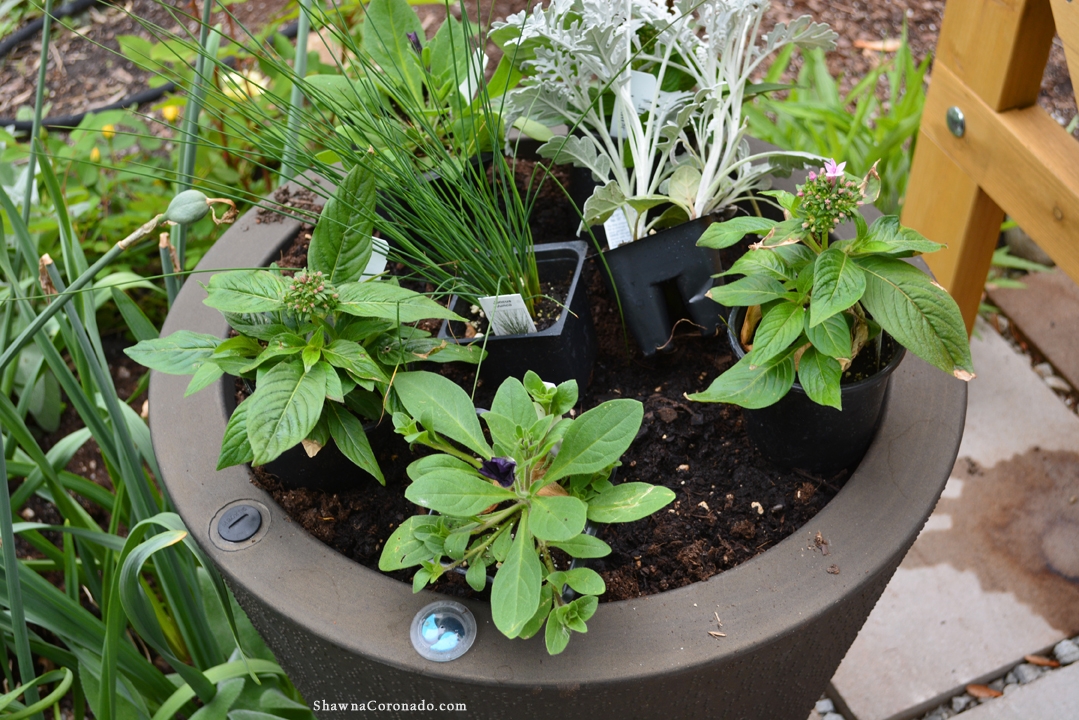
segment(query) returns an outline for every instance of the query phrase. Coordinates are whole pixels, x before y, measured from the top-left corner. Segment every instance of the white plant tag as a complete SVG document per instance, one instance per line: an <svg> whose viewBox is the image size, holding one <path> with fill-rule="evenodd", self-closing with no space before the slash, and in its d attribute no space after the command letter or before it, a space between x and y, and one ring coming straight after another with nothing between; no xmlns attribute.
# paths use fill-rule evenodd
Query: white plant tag
<svg viewBox="0 0 1079 720"><path fill-rule="evenodd" d="M373 238L372 247L372 251L367 265L361 275L361 281L370 279L383 273L387 267L388 242L382 238Z"/></svg>
<svg viewBox="0 0 1079 720"><path fill-rule="evenodd" d="M467 69L467 76L459 85L458 90L464 98L466 102L471 102L481 84L483 78L490 59L482 49L477 49L473 54Z"/></svg>
<svg viewBox="0 0 1079 720"><path fill-rule="evenodd" d="M495 335L507 335L528 334L537 332L535 325L520 293L507 295L480 297L479 302L484 313L488 319Z"/></svg>
<svg viewBox="0 0 1079 720"><path fill-rule="evenodd" d="M621 245L628 243L632 241L632 233L623 209L619 207L603 224L609 249L614 249Z"/></svg>
<svg viewBox="0 0 1079 720"><path fill-rule="evenodd" d="M652 99L656 89L657 78L649 73L631 70L630 87L630 93L633 110L638 114L645 112L651 107ZM624 108L621 102L616 102L615 107L611 120L610 132L611 138L626 139L622 121L622 114L620 110Z"/></svg>

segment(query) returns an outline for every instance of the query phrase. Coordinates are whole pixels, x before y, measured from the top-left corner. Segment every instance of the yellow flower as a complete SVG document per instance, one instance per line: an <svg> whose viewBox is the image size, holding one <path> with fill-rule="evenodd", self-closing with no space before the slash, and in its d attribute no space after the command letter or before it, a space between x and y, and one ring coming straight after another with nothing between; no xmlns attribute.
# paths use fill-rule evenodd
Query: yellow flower
<svg viewBox="0 0 1079 720"><path fill-rule="evenodd" d="M161 112L163 117L167 122L171 123L176 121L180 114L180 110L178 106L174 105L168 105L163 107Z"/></svg>
<svg viewBox="0 0 1079 720"><path fill-rule="evenodd" d="M95 145L90 152L89 156L90 162L96 163L100 162L101 158L101 154L98 148Z"/></svg>
<svg viewBox="0 0 1079 720"><path fill-rule="evenodd" d="M257 69L252 69L240 73L228 71L222 75L222 93L230 99L238 101L257 97L264 93L270 81Z"/></svg>
<svg viewBox="0 0 1079 720"><path fill-rule="evenodd" d="M115 136L116 132L115 126L112 124L107 124L102 127L101 131L103 136L107 140L111 140Z"/></svg>

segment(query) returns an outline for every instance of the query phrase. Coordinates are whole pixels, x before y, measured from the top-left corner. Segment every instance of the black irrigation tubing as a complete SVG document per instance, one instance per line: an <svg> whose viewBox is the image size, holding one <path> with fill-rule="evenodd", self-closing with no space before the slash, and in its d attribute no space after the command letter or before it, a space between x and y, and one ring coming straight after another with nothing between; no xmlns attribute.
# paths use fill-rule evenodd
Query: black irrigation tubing
<svg viewBox="0 0 1079 720"><path fill-rule="evenodd" d="M128 96L116 102L71 115L46 117L42 121L42 127L52 129L69 130L75 128L88 115L95 113L126 108L156 101L166 94L175 90L177 85L170 81L162 85L146 89ZM0 59L7 56L16 46L36 35L43 27L43 18L37 18L22 27L0 42ZM53 19L79 14L95 4L106 4L107 0L75 0L53 11ZM31 132L33 125L32 121L24 121L13 118L0 118L0 128L12 128L16 132ZM299 23L293 22L284 27L278 34L290 39L295 37ZM224 61L229 65L232 58L228 58Z"/></svg>

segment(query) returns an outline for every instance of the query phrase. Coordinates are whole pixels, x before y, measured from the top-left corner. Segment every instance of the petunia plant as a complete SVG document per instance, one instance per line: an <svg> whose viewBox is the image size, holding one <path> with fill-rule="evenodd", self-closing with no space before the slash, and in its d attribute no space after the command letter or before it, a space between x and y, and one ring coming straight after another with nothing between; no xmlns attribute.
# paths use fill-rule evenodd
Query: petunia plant
<svg viewBox="0 0 1079 720"><path fill-rule="evenodd" d="M579 397L575 380L552 386L530 371L522 382L511 377L501 384L488 411L479 411L491 438L489 443L468 395L450 380L429 372L398 373L393 389L405 410L394 415L396 429L413 445L425 445L439 452L412 462L406 471L412 482L404 495L432 513L412 516L397 528L385 545L378 567L387 571L419 566L412 583L416 592L448 572L464 568L467 582L478 592L486 587L490 570L495 573L490 592L493 623L508 638L531 638L545 626L547 652L555 655L565 649L572 631L584 633L605 588L601 575L588 567L558 566L554 550L579 559L603 557L612 551L605 542L585 532L587 523L631 522L653 513L674 500L670 489L639 482L611 484L610 474L637 434L644 413L640 401L625 399L610 400L573 418L571 412Z"/></svg>
<svg viewBox="0 0 1079 720"><path fill-rule="evenodd" d="M352 171L324 207L310 243L307 267L288 277L281 268L235 270L216 274L208 282L206 304L221 311L236 335L228 339L182 330L163 338L144 340L126 351L129 356L149 368L169 374L193 375L187 390L189 395L210 385L226 374L242 378L255 389L233 411L223 438L218 468L249 462L260 466L300 443L311 457L332 441L357 466L384 482L363 425L383 416L387 391L398 368L411 362L480 361L483 351L446 342L408 324L430 318L461 319L434 300L385 280L366 275L374 246L371 234L375 197L374 179L361 163Z"/></svg>
<svg viewBox="0 0 1079 720"><path fill-rule="evenodd" d="M829 160L792 193L781 191L767 191L785 211L783 221L748 215L710 226L697 245L713 248L728 248L750 234L763 237L723 274L745 276L710 291L711 298L726 306L747 307L739 338L748 353L703 391L689 396L693 401L734 403L750 409L771 405L787 394L796 379L814 402L842 409L840 387L845 372L859 353L876 352L879 365L883 330L917 356L964 381L974 378L966 328L957 305L949 294L918 268L902 259L943 248L899 223L898 216L883 216L868 226L858 207L874 201L880 189L875 167L862 179L846 175L843 164ZM856 224L856 237L836 240L831 231L850 219Z"/></svg>

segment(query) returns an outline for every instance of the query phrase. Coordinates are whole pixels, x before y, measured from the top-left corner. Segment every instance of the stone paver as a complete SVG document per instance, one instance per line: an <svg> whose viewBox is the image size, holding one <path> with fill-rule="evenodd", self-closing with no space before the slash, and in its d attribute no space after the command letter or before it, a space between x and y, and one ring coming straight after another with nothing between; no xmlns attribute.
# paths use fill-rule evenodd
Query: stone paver
<svg viewBox="0 0 1079 720"><path fill-rule="evenodd" d="M991 299L1013 321L1066 380L1074 387L1079 386L1079 286L1057 267L1051 272L1030 274L1023 279L1026 289L998 289L990 291Z"/></svg>
<svg viewBox="0 0 1079 720"><path fill-rule="evenodd" d="M1030 684L1018 688L1004 697L996 699L969 710L961 716L962 720L1068 720L1079 716L1079 664L1073 664L1042 677Z"/></svg>
<svg viewBox="0 0 1079 720"><path fill-rule="evenodd" d="M1026 654L1044 649L1079 630L1079 422L1016 352L989 327L981 323L971 345L978 378L971 383L966 430L954 473L933 516L889 585L833 679L833 688L853 714L846 720L883 720L912 717L930 710L971 683L999 677Z"/></svg>

